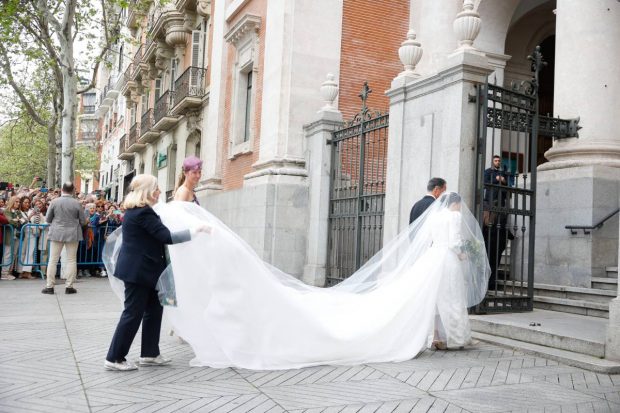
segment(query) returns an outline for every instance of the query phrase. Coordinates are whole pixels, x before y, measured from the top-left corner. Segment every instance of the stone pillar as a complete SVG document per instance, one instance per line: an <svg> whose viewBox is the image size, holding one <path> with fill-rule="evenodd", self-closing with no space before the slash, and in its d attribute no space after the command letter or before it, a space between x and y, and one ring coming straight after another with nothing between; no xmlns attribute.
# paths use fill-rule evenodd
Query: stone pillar
<svg viewBox="0 0 620 413"><path fill-rule="evenodd" d="M213 42L210 61L209 103L204 110L202 118L203 143L201 147L201 158L203 162L203 169L201 182L199 190L203 189L207 192L221 190L222 143L220 138L223 134L225 91L225 77L227 64L226 60L228 44L224 39L226 24L225 18L226 2L217 0L214 5L213 22Z"/></svg>
<svg viewBox="0 0 620 413"><path fill-rule="evenodd" d="M305 283L317 286L324 286L327 255L328 225L330 186L330 176L332 160L332 146L328 144L331 140L333 131L342 126L342 114L332 104L338 92L338 88L330 73L327 81L323 83L322 92L325 98L326 104L318 113L315 121L304 126L304 130L307 141L307 161L309 172L308 232L306 246L306 261L302 278Z"/></svg>
<svg viewBox="0 0 620 413"><path fill-rule="evenodd" d="M609 303L609 319L605 347L605 358L612 360L620 361L620 296L618 296ZM620 248L618 251L618 258L620 261ZM616 230L620 230L620 228L616 226Z"/></svg>
<svg viewBox="0 0 620 413"><path fill-rule="evenodd" d="M556 30L554 115L563 118L580 118L579 138L555 140L553 147L544 154L549 161L538 167L536 251L535 275L538 283L591 287L591 277L604 276L605 267L617 265L618 234L615 227L618 221L617 216L589 234L580 233L573 235L563 227L567 225L593 225L618 207L618 187L620 183L620 92L620 79L617 69L620 64L620 3L614 0L604 0L593 2L574 0L557 0Z"/></svg>
<svg viewBox="0 0 620 413"><path fill-rule="evenodd" d="M271 0L267 2L265 43L264 52L262 94L260 128L260 145L259 158L253 166L255 171L245 176L248 185L282 181L288 183L297 183L303 181L307 174L304 158L304 142L302 130L303 125L312 115L307 109L319 107L321 102L319 93L308 93L317 87L316 79L322 79L326 72L338 69L340 62L340 36L342 24L342 1L324 0ZM323 10L331 10L326 15ZM313 37L306 34L313 33Z"/></svg>
<svg viewBox="0 0 620 413"><path fill-rule="evenodd" d="M470 101L470 96L475 94L475 86L485 82L492 69L485 55L476 50L472 45L479 28L479 17L473 10L473 2L466 0L454 23L458 48L444 60L444 64L435 74L419 77L413 69L413 75L407 69L394 79L387 93L390 99L390 119L384 229L384 242L389 241L408 225L409 212L413 204L425 194L427 182L431 177L438 176L447 180L448 189L459 192L468 206L472 206L476 158L477 106Z"/></svg>

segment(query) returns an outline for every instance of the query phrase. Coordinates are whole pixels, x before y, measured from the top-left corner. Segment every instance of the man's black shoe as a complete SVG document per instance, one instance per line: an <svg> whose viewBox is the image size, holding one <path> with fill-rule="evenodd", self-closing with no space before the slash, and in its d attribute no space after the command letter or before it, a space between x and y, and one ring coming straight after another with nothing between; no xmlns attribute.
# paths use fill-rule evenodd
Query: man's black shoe
<svg viewBox="0 0 620 413"><path fill-rule="evenodd" d="M75 288L71 287L68 287L65 289L65 293L68 294L73 294L77 293L77 290Z"/></svg>
<svg viewBox="0 0 620 413"><path fill-rule="evenodd" d="M44 294L54 294L54 288L52 287L48 287L44 288L41 292Z"/></svg>

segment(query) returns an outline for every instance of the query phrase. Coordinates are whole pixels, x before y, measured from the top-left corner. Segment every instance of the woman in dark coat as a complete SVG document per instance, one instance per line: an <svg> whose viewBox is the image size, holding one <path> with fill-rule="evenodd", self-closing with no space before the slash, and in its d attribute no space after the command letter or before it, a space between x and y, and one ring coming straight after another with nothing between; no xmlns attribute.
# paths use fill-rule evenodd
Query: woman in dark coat
<svg viewBox="0 0 620 413"><path fill-rule="evenodd" d="M163 224L151 206L157 202L160 194L156 178L150 175L140 174L132 180L129 193L124 202L126 208L122 228L122 244L117 261L114 275L125 283L125 294L124 309L113 337L104 365L106 369L125 371L138 369L136 365L125 360L141 322L142 332L140 365L167 365L172 360L162 357L159 350L159 339L163 309L160 304L155 286L161 273L166 269L165 245L189 241L197 232L210 232L210 227L204 225L193 229L171 233Z"/></svg>

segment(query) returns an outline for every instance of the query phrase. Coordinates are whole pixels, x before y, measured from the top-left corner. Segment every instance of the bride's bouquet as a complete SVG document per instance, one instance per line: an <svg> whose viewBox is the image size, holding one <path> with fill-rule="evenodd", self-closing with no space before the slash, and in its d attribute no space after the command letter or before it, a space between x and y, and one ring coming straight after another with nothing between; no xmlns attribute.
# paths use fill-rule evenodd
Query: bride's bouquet
<svg viewBox="0 0 620 413"><path fill-rule="evenodd" d="M474 267L480 268L485 266L486 253L483 242L475 238L471 238L466 240L465 240L461 246L461 252L466 255L469 260L470 260Z"/></svg>

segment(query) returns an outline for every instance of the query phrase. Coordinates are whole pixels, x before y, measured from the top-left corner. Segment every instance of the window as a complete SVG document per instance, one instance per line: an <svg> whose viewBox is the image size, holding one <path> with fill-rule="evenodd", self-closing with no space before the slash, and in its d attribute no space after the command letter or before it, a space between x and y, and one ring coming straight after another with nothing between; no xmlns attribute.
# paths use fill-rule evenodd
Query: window
<svg viewBox="0 0 620 413"><path fill-rule="evenodd" d="M119 74L123 73L123 46L125 45L121 45L119 52L118 65L118 70L117 70Z"/></svg>
<svg viewBox="0 0 620 413"><path fill-rule="evenodd" d="M136 122L136 104L132 104L131 106L130 113L130 125L132 125L133 126Z"/></svg>
<svg viewBox="0 0 620 413"><path fill-rule="evenodd" d="M174 89L174 83L176 79L176 76L178 67L178 61L175 57L171 59L170 70L170 81L169 90L173 91Z"/></svg>
<svg viewBox="0 0 620 413"><path fill-rule="evenodd" d="M191 66L201 68L206 68L207 66L206 58L207 42L207 38L208 22L204 20L192 32L192 59Z"/></svg>
<svg viewBox="0 0 620 413"><path fill-rule="evenodd" d="M248 142L250 137L251 123L251 116L253 107L252 102L252 69L246 75L246 86L245 109L245 118L244 125L243 142Z"/></svg>
<svg viewBox="0 0 620 413"><path fill-rule="evenodd" d="M155 80L154 97L154 101L157 101L161 95L162 93L161 86L162 88L162 79L160 78L156 79Z"/></svg>
<svg viewBox="0 0 620 413"><path fill-rule="evenodd" d="M225 40L232 44L236 51L233 72L232 118L230 128L229 158L233 158L239 155L252 152L253 143L253 125L254 121L256 73L258 69L256 65L259 41L258 32L261 22L261 17L247 14L225 35Z"/></svg>
<svg viewBox="0 0 620 413"><path fill-rule="evenodd" d="M147 93L145 93L142 95L141 108L141 113L142 115L145 114L148 109L148 97Z"/></svg>

